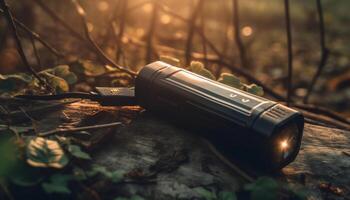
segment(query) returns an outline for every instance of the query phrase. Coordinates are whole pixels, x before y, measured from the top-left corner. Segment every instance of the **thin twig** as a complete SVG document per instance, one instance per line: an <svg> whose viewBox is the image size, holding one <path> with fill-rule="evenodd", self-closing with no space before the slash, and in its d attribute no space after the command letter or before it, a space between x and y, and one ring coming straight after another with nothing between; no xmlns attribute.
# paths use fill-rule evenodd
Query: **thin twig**
<svg viewBox="0 0 350 200"><path fill-rule="evenodd" d="M63 134L75 132L86 131L100 129L104 128L108 128L118 126L123 124L120 122L115 122L113 123L104 124L89 126L80 127L70 128L63 128L65 129L60 128L45 132L39 133L38 132L38 136L45 137L50 136L56 134Z"/></svg>
<svg viewBox="0 0 350 200"><path fill-rule="evenodd" d="M31 41L33 49L34 54L37 61L37 64L40 69L42 68L40 56L39 56L35 42L34 37L32 36L30 36Z"/></svg>
<svg viewBox="0 0 350 200"><path fill-rule="evenodd" d="M52 10L45 4L40 0L33 0L36 4L50 16L53 20L59 24L61 24L68 32L77 39L84 42L85 40L86 39L82 36L69 25L67 24L65 20L62 19Z"/></svg>
<svg viewBox="0 0 350 200"><path fill-rule="evenodd" d="M188 21L188 29L186 42L185 51L185 61L186 65L189 65L191 61L192 43L196 27L196 22L202 8L204 3L204 0L199 0L193 11L189 20Z"/></svg>
<svg viewBox="0 0 350 200"><path fill-rule="evenodd" d="M317 114L314 113L309 111L303 110L298 109L308 121L306 121L310 123L321 124L319 123L324 124L323 126L329 127L329 126L340 129L345 130L350 130L350 126L348 123L344 123L340 121L333 118L328 117L328 116Z"/></svg>
<svg viewBox="0 0 350 200"><path fill-rule="evenodd" d="M44 46L53 54L58 57L64 57L64 55L57 50L51 45L43 39L42 38L40 35L32 30L20 21L14 17L13 18L13 19L16 25L28 34L29 36L34 38L38 41ZM0 11L0 13L4 14L4 12L1 8Z"/></svg>
<svg viewBox="0 0 350 200"><path fill-rule="evenodd" d="M346 123L350 125L350 119L347 118L336 112L330 110L326 108L314 105L308 104L300 104L296 103L291 105L297 108L312 112L313 113L324 115L330 118L332 118L341 122Z"/></svg>
<svg viewBox="0 0 350 200"><path fill-rule="evenodd" d="M64 20L57 16L55 12L53 11L48 7L40 0L34 0L48 15L60 24L67 30L71 33L71 35L83 42L83 44L93 48L88 50L90 50L97 54L102 61L106 64L108 64L117 69L121 71L129 74L134 77L137 75L136 72L134 72L117 64L106 55L102 50L94 41L90 35L88 28L84 10L77 1L73 0L72 1L75 6L77 12L81 19L84 26L84 31L87 38L87 40L67 24Z"/></svg>
<svg viewBox="0 0 350 200"><path fill-rule="evenodd" d="M126 0L121 0L121 15L119 23L119 30L117 40L117 47L116 58L116 62L118 63L120 59L120 57L123 53L122 39L124 35L125 27L125 23L127 19L127 13L128 1Z"/></svg>
<svg viewBox="0 0 350 200"><path fill-rule="evenodd" d="M245 48L242 41L240 31L240 26L239 9L239 5L238 0L233 0L232 2L233 10L233 24L235 40L236 43L238 48L240 57L241 65L243 68L247 68L247 62Z"/></svg>
<svg viewBox="0 0 350 200"><path fill-rule="evenodd" d="M157 1L158 0L154 0L153 3L153 11L152 13L150 25L148 31L146 45L146 54L145 58L146 64L151 62L152 61L153 47L153 37L156 30L157 23L158 19L159 5Z"/></svg>
<svg viewBox="0 0 350 200"><path fill-rule="evenodd" d="M0 188L4 194L5 197L6 195L5 199L6 198L9 200L14 200L14 198L11 193L8 187L6 187L8 186L4 184L0 184Z"/></svg>
<svg viewBox="0 0 350 200"><path fill-rule="evenodd" d="M120 5L122 0L118 0L116 4L111 12L110 16L107 23L110 26L107 26L106 30L106 34L103 36L102 41L100 46L102 47L106 47L109 41L110 37L117 34L116 30L114 30L115 26L115 22L118 18L119 20L120 12ZM115 42L117 41L117 37L115 37L116 41L113 42Z"/></svg>
<svg viewBox="0 0 350 200"><path fill-rule="evenodd" d="M207 45L203 37L202 39L202 46L204 58L204 65L207 66L208 66L207 53L208 53L207 50ZM202 7L200 12L201 14L200 23L200 27L202 32L205 33L205 17L204 19L205 13L204 15L203 7Z"/></svg>
<svg viewBox="0 0 350 200"><path fill-rule="evenodd" d="M85 36L86 36L88 41L90 45L93 49L96 54L102 59L105 64L108 64L117 69L130 75L134 77L136 77L137 73L124 67L119 65L116 63L105 54L102 50L95 42L92 38L89 32L88 25L86 18L86 14L84 10L77 0L72 0L72 2L75 6L77 14L80 16L84 29Z"/></svg>
<svg viewBox="0 0 350 200"><path fill-rule="evenodd" d="M0 50L2 50L6 44L5 40L6 41L7 41L9 30L8 26L5 26L4 29L2 29L0 37ZM1 9L0 9L1 12L3 10Z"/></svg>
<svg viewBox="0 0 350 200"><path fill-rule="evenodd" d="M227 32L228 34L229 29L231 26L231 20L230 9L229 11L227 7L228 7L226 1L224 5L223 3L223 8L221 9L225 10L225 27L223 32L223 36L222 53L225 57L227 55L227 51L229 46L229 38Z"/></svg>
<svg viewBox="0 0 350 200"><path fill-rule="evenodd" d="M286 31L287 38L288 54L288 80L287 84L288 88L287 95L287 105L289 106L291 101L293 85L292 87L292 79L293 73L292 75L293 69L293 61L292 42L291 24L290 21L290 15L289 0L284 0L285 12Z"/></svg>
<svg viewBox="0 0 350 200"><path fill-rule="evenodd" d="M204 143L206 144L210 151L216 155L219 160L220 160L232 170L235 172L248 182L254 182L255 178L251 176L245 172L233 163L230 161L215 148L213 144L208 141L207 139L203 138L201 138Z"/></svg>
<svg viewBox="0 0 350 200"><path fill-rule="evenodd" d="M233 72L245 77L248 81L255 83L263 87L264 91L276 99L280 101L284 101L287 99L273 90L273 89L266 85L261 81L260 81L244 68L240 68L228 63L226 58L206 36L198 27L195 29L198 33L211 49L216 54L218 58L211 60L208 57L208 60L224 66L232 70ZM164 6L161 6L162 11L182 21L187 22L189 20L168 9Z"/></svg>
<svg viewBox="0 0 350 200"><path fill-rule="evenodd" d="M31 121L32 125L32 127L35 133L37 133L37 130L36 132L38 125L38 121L36 120L32 117L27 112L24 108L20 107L19 108L26 117Z"/></svg>
<svg viewBox="0 0 350 200"><path fill-rule="evenodd" d="M325 40L325 32L324 23L323 10L322 5L320 0L316 0L318 16L319 20L319 26L320 40L321 54L321 58L318 67L317 71L313 77L311 82L308 88L307 93L304 98L303 101L304 103L308 103L309 98L312 92L313 92L314 86L320 76L327 61L329 53L329 49L326 47Z"/></svg>
<svg viewBox="0 0 350 200"><path fill-rule="evenodd" d="M152 3L153 0L146 0L142 2L140 2L128 8L128 13L132 12L142 7L147 4Z"/></svg>
<svg viewBox="0 0 350 200"><path fill-rule="evenodd" d="M249 81L253 83L255 83L261 86L267 94L271 95L271 96L280 101L286 101L286 98L276 92L271 88L256 78L248 71L246 69L235 66L226 61L225 60L220 52L216 51L213 52L217 55L208 54L207 57L208 62L215 63L226 67L231 70L235 73L244 77ZM156 45L157 48L163 51L184 55L186 53L182 50L174 49L174 48L162 45ZM145 46L144 42L128 37L130 44L132 44L140 46ZM204 59L204 55L200 53L196 52L192 52L191 54L191 58L199 59L202 60ZM206 35L203 35L207 44L209 45L212 50L213 48L217 50L213 44L209 42L205 36Z"/></svg>
<svg viewBox="0 0 350 200"><path fill-rule="evenodd" d="M20 40L14 20L8 6L5 0L0 0L0 4L3 10L5 16L7 20L8 25L9 25L14 37L17 47L18 53L19 53L22 60L27 69L39 82L41 84L48 89L51 87L36 73L36 72L29 63L24 52L23 47Z"/></svg>

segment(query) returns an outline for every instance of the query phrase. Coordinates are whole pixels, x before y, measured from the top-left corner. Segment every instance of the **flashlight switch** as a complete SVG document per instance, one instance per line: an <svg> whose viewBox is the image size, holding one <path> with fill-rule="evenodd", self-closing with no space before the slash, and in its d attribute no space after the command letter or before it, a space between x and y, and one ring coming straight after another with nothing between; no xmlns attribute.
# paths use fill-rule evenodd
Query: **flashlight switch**
<svg viewBox="0 0 350 200"><path fill-rule="evenodd" d="M134 88L113 87L96 87L95 89L97 93L97 97L96 99L101 105L108 106L120 106L135 105L137 104L135 96Z"/></svg>

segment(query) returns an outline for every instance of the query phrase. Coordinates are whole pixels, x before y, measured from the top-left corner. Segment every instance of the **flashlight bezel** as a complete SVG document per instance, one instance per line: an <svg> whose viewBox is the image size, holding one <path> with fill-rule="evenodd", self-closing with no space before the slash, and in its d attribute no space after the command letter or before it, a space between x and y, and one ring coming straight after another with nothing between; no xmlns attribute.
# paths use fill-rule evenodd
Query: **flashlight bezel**
<svg viewBox="0 0 350 200"><path fill-rule="evenodd" d="M268 144L267 144L270 148L269 147L268 153L270 157L269 160L272 162L268 165L276 169L280 169L284 167L293 161L294 161L300 149L303 133L304 123L304 119L302 115L298 113L296 113L296 114L283 123L281 123L277 126L276 127L270 139L269 137ZM293 129L295 126L295 130L293 135L295 140L294 144L289 144L290 151L291 151L288 156L282 159L280 156L283 151L280 148L280 144L278 143L282 140L280 139L285 139L282 134L284 130L289 128Z"/></svg>

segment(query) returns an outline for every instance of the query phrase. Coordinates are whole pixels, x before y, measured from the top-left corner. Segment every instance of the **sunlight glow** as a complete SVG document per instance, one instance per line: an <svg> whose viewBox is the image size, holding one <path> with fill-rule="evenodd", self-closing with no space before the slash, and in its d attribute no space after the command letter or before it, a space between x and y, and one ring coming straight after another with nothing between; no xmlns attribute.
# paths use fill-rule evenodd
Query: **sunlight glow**
<svg viewBox="0 0 350 200"><path fill-rule="evenodd" d="M83 8L79 6L77 6L77 8L79 15L80 15L84 16L85 14L85 12Z"/></svg>
<svg viewBox="0 0 350 200"><path fill-rule="evenodd" d="M91 32L92 32L94 28L93 24L88 22L87 25L88 31Z"/></svg>
<svg viewBox="0 0 350 200"><path fill-rule="evenodd" d="M104 1L100 1L100 3L99 1L97 6L100 11L107 11L109 9L109 5L108 2Z"/></svg>
<svg viewBox="0 0 350 200"><path fill-rule="evenodd" d="M226 36L229 40L233 40L234 38L234 31L233 27L230 27L227 29Z"/></svg>
<svg viewBox="0 0 350 200"><path fill-rule="evenodd" d="M142 28L137 28L136 31L136 35L139 37L143 37L145 34L145 30Z"/></svg>
<svg viewBox="0 0 350 200"><path fill-rule="evenodd" d="M170 16L166 14L162 15L160 19L161 23L165 24L169 24L171 21L172 20Z"/></svg>
<svg viewBox="0 0 350 200"><path fill-rule="evenodd" d="M125 36L122 37L122 42L124 43L128 43L129 42L129 38Z"/></svg>
<svg viewBox="0 0 350 200"><path fill-rule="evenodd" d="M184 38L184 33L181 31L177 31L175 34L176 39L180 39Z"/></svg>
<svg viewBox="0 0 350 200"><path fill-rule="evenodd" d="M247 37L252 35L253 31L252 27L248 26L244 26L246 27L243 27L241 31L242 35Z"/></svg>
<svg viewBox="0 0 350 200"><path fill-rule="evenodd" d="M152 7L153 7L151 3L146 3L148 4L145 4L142 8L143 11L147 13L150 13L152 11Z"/></svg>

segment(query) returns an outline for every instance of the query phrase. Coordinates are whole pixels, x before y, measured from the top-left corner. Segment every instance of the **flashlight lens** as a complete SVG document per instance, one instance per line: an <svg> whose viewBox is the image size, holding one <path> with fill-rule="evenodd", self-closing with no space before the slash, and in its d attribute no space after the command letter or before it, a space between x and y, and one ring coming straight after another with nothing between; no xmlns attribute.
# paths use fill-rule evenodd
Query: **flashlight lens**
<svg viewBox="0 0 350 200"><path fill-rule="evenodd" d="M288 140L286 139L280 142L282 143L279 145L281 145L281 149L284 150L287 148L288 148Z"/></svg>
<svg viewBox="0 0 350 200"><path fill-rule="evenodd" d="M278 163L282 163L290 157L297 150L298 142L297 138L298 132L298 128L296 124L290 124L281 129L277 135L274 141L275 141L274 148L274 160Z"/></svg>

